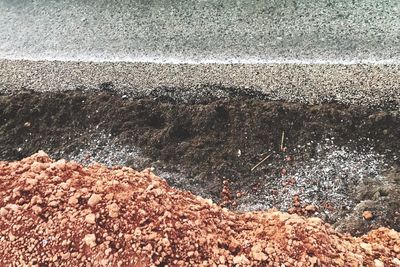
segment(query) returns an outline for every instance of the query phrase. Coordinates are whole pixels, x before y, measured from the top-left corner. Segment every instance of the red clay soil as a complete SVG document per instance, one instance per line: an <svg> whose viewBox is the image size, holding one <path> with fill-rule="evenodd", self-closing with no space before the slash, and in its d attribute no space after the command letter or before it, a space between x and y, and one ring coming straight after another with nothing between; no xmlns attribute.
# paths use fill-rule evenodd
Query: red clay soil
<svg viewBox="0 0 400 267"><path fill-rule="evenodd" d="M195 195L169 187L163 179L157 177L148 170L140 172L124 167L107 168L96 164L86 168L75 163L62 160L54 162L43 151L17 162L0 162L0 262L2 266L230 266L400 266L400 233L383 227L358 238L338 233L318 218L307 218L275 211L246 213L242 214L232 212Z"/></svg>

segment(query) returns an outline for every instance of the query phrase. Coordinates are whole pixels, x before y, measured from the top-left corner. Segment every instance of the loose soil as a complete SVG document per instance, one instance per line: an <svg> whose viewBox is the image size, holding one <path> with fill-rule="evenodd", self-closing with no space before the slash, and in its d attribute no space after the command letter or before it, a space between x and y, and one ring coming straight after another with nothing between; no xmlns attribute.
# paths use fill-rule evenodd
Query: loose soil
<svg viewBox="0 0 400 267"><path fill-rule="evenodd" d="M378 106L349 106L338 103L328 103L317 105L271 101L258 91L220 88L205 88L195 94L183 90L163 88L142 96L122 95L113 92L111 84L103 84L98 91L79 90L67 92L42 93L26 91L15 94L4 94L0 96L0 158L4 160L19 160L42 149L52 156L78 160L85 163L95 160L110 165L120 164L140 169L151 167L172 185L212 199L224 206L241 211L266 209L275 207L283 211L318 216L331 223L340 231L359 235L383 225L400 231L400 173L399 169L400 133L400 112L388 103ZM365 220L362 216L363 211L372 211L373 219ZM253 167L270 154L269 158L252 171ZM223 96L212 93L216 91L223 92Z"/></svg>
<svg viewBox="0 0 400 267"><path fill-rule="evenodd" d="M308 218L275 211L239 213L232 212L198 196L172 188L164 181L147 170L139 172L127 167L107 168L98 164L86 168L76 163L63 160L53 161L43 151L17 162L0 162L0 266L268 266L400 266L400 233L386 228L378 228L359 238L336 232L319 218Z"/></svg>

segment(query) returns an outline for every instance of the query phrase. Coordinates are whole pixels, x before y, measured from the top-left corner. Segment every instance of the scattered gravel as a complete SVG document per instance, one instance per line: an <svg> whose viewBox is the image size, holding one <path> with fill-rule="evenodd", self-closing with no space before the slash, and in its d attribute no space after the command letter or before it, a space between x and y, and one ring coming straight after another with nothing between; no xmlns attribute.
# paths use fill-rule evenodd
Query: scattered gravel
<svg viewBox="0 0 400 267"><path fill-rule="evenodd" d="M281 100L314 104L334 101L346 104L359 104L369 106L382 106L394 109L399 106L400 100L398 81L400 77L400 65L392 64L244 64L165 64L134 62L87 62L4 60L0 59L0 92L16 92L21 90L48 91L61 91L78 89L83 90L105 90L118 92L126 98L131 97L141 97L152 95L152 90L163 91L177 97L176 100L183 103L189 99L207 99L211 96L221 98L225 96L218 88L238 88L244 92L251 87L272 100Z"/></svg>
<svg viewBox="0 0 400 267"><path fill-rule="evenodd" d="M249 193L240 201L239 210L245 211L254 210L265 210L274 207L284 211L289 210L292 206L293 198L298 194L305 203L313 204L319 207L322 207L328 204L336 209L342 209L351 210L356 204L352 195L356 189L356 185L362 184L366 178L371 178L378 183L383 180L383 172L386 170L385 157L379 154L371 148L366 148L361 151L354 151L346 147L339 147L335 145L334 140L329 139L323 143L319 143L315 145L311 142L307 145L293 150L293 158L300 157L305 153L310 153L311 147L316 147L315 152L315 156L308 161L298 161L294 160L293 163L287 163L282 165L283 174L277 179L275 179L271 182L261 183L262 187L258 189L256 194ZM262 179L269 180L273 177L266 175ZM267 164L272 168L277 164L275 162ZM326 214L332 212L325 210Z"/></svg>
<svg viewBox="0 0 400 267"><path fill-rule="evenodd" d="M122 166L127 164L127 159L131 158L135 159L136 164L142 165L150 159L142 156L139 149L133 146L122 145L118 144L111 134L103 132L98 132L91 135L87 143L83 143L79 150L68 153L61 151L53 153L51 156L55 158L61 158L63 157L86 165L95 162L100 163L109 167L118 165Z"/></svg>

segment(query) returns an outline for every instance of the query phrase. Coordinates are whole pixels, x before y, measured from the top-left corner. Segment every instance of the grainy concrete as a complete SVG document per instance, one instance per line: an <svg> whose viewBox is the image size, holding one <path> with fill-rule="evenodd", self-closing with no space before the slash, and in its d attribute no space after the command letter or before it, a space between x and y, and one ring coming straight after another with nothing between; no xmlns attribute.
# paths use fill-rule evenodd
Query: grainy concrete
<svg viewBox="0 0 400 267"><path fill-rule="evenodd" d="M262 92L272 99L281 99L291 101L300 101L308 103L320 103L326 101L337 101L349 104L376 105L380 104L400 105L400 65L385 65L363 64L344 65L314 64L168 64L146 63L112 63L41 61L28 61L0 60L0 91L17 91L23 89L28 89L41 91L70 90L78 88L99 89L102 83L112 83L112 89L128 95L146 95L151 90L163 87L172 87L185 93L196 93L202 98L201 87L212 85L241 88L251 88ZM214 90L215 97L224 97L223 91Z"/></svg>

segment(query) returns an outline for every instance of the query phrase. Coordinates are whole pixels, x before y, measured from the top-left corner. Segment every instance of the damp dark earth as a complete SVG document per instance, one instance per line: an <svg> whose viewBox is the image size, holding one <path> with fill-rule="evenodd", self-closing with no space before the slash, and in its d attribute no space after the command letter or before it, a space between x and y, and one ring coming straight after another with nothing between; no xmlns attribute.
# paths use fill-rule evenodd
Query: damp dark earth
<svg viewBox="0 0 400 267"><path fill-rule="evenodd" d="M231 88L205 87L195 92L170 88L161 88L142 95L131 95L113 91L111 84L104 84L97 90L79 90L43 93L30 91L3 93L0 98L0 160L19 160L42 150L54 158L63 158L85 164L97 162L110 166L121 165L141 169L150 168L174 187L184 189L214 201L230 209L242 212L247 211L275 209L304 215L320 217L340 231L360 235L384 225L400 231L400 116L398 108L387 103L375 106L349 105L331 102L314 105L281 101L273 101L258 91ZM366 220L365 211L372 215Z"/></svg>

